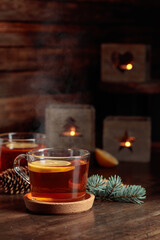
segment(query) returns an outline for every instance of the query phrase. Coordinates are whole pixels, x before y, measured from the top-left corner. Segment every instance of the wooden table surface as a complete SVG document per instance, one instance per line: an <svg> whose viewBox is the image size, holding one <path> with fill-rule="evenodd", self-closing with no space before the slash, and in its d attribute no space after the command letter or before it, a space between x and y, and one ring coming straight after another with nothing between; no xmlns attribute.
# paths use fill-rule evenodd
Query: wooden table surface
<svg viewBox="0 0 160 240"><path fill-rule="evenodd" d="M146 188L147 192L147 198L144 204L141 205L129 203L103 202L96 200L92 209L86 212L69 215L38 215L27 212L23 200L23 196L17 195L16 196L0 195L0 240L47 240L53 239L56 240L71 240L75 239L77 240L90 239L95 240L99 239L116 240L125 240L136 239L140 240L149 239L159 240L160 238L160 165L156 163L151 164L133 163L121 163L118 167L110 169L100 168L99 167L90 169L90 176L94 173L101 174L106 177L116 174L122 177L124 183L131 184L139 184Z"/></svg>

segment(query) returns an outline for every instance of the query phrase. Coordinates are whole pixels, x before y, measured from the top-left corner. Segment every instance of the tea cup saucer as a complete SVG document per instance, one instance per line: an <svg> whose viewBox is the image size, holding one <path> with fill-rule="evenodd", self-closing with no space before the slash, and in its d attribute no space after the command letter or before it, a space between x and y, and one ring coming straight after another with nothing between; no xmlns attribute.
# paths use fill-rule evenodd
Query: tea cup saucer
<svg viewBox="0 0 160 240"><path fill-rule="evenodd" d="M83 200L71 202L44 202L33 199L32 198L31 193L28 193L24 195L24 200L26 208L30 211L35 213L50 214L70 214L83 212L88 210L92 208L94 201L95 197L93 194L87 193L86 194Z"/></svg>

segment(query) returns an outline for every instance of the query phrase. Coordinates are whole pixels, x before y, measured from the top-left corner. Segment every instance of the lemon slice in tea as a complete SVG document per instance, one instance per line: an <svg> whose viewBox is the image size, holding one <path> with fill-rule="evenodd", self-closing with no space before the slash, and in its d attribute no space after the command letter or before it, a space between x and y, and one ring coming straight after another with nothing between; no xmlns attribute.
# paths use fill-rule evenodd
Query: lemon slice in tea
<svg viewBox="0 0 160 240"><path fill-rule="evenodd" d="M75 168L74 166L70 166L71 164L72 163L68 161L58 160L40 160L42 161L37 161L29 162L28 165L29 170L34 172L45 173L63 172L65 172L73 170Z"/></svg>
<svg viewBox="0 0 160 240"><path fill-rule="evenodd" d="M29 149L36 148L38 145L36 143L28 142L9 142L11 143L6 143L6 147L7 147L11 149Z"/></svg>

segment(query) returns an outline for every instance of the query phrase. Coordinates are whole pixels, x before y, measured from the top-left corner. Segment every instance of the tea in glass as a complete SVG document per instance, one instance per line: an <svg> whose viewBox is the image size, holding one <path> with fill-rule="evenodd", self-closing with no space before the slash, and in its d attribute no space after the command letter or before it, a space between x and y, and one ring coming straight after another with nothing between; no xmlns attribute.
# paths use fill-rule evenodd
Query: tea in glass
<svg viewBox="0 0 160 240"><path fill-rule="evenodd" d="M27 153L27 157L28 163L31 192L32 198L41 201L54 202L58 202L75 201L83 199L86 193L86 189L88 173L89 163L89 153L87 150L75 149L62 150L60 149L41 149L37 151L32 151ZM15 170L18 170L19 173L18 162L20 158L15 159Z"/></svg>
<svg viewBox="0 0 160 240"><path fill-rule="evenodd" d="M13 168L13 162L16 157L20 154L26 153L34 149L44 148L45 146L45 136L44 134L36 133L7 133L3 134L0 134L0 172L1 172L9 168ZM26 165L26 161L27 160L23 159L22 164L23 166Z"/></svg>
<svg viewBox="0 0 160 240"><path fill-rule="evenodd" d="M28 163L30 176L31 187L32 197L38 199L42 200L53 201L72 200L72 199L76 200L81 199L84 197L86 189L86 185L88 169L88 163L83 160L65 161L58 161L47 160L43 161L35 161L32 163Z"/></svg>

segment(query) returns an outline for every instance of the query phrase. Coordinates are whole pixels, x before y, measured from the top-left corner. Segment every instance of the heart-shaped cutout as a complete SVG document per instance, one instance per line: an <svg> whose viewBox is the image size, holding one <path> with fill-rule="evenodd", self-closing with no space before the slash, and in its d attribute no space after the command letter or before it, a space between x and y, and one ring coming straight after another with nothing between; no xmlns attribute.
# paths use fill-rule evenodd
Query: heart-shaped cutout
<svg viewBox="0 0 160 240"><path fill-rule="evenodd" d="M122 54L117 52L113 52L111 58L113 64L119 71L123 73L128 70L131 70L133 67L133 57L132 53L128 52L126 52Z"/></svg>

